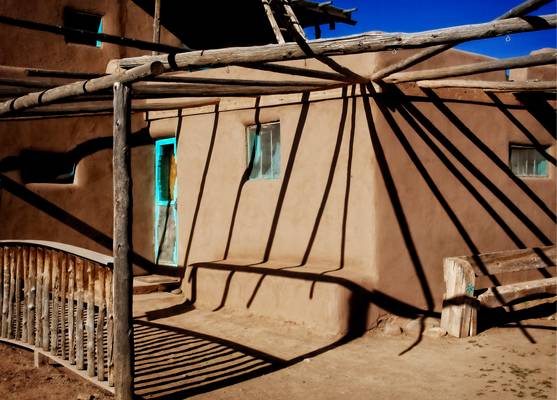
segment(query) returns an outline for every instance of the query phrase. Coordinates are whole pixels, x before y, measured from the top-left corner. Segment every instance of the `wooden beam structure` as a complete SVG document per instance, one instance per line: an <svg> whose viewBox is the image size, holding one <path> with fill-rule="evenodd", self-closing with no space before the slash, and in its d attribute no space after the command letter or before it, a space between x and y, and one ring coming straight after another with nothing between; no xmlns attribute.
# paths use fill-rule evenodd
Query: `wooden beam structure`
<svg viewBox="0 0 557 400"><path fill-rule="evenodd" d="M0 115L31 108L41 105L45 105L55 101L108 89L116 82L129 83L162 73L164 68L160 62L152 62L130 70L85 81L80 81L39 92L30 93L18 98L7 101L0 104Z"/></svg>
<svg viewBox="0 0 557 400"><path fill-rule="evenodd" d="M457 88L480 89L495 91L538 91L557 90L557 81L489 81L469 80L447 79L445 80L429 80L417 81L417 85L422 88Z"/></svg>
<svg viewBox="0 0 557 400"><path fill-rule="evenodd" d="M134 358L133 341L132 296L132 283L133 277L131 259L131 182L130 159L128 140L131 122L131 95L131 89L128 84L117 82L113 85L114 99L114 119L113 134L114 138L113 151L113 201L114 211L113 246L114 268L113 276L114 300L114 346L113 351L115 396L116 400L133 400L133 362Z"/></svg>
<svg viewBox="0 0 557 400"><path fill-rule="evenodd" d="M340 81L342 82L353 83L353 79L348 79L345 75L334 72L323 71L277 64L269 63L262 64L242 64L241 67L272 72L282 74L300 76L308 77L327 80Z"/></svg>
<svg viewBox="0 0 557 400"><path fill-rule="evenodd" d="M290 25L297 35L304 40L307 40L305 33L299 21L290 4L290 0L279 0L285 10L286 16L289 20Z"/></svg>
<svg viewBox="0 0 557 400"><path fill-rule="evenodd" d="M198 84L211 85L250 86L298 86L302 87L315 86L323 86L324 84L331 83L330 81L316 81L290 80L286 81L282 80L278 80L274 81L270 80L243 79L227 78L197 77L193 77L189 75L173 75L163 74L147 80L145 81L154 82ZM0 78L0 84L2 84L2 78Z"/></svg>
<svg viewBox="0 0 557 400"><path fill-rule="evenodd" d="M284 38L280 29L277 22L270 4L269 0L262 0L263 7L268 20L270 24L278 44L284 44L285 42Z"/></svg>
<svg viewBox="0 0 557 400"><path fill-rule="evenodd" d="M190 50L190 49L136 39L94 32L78 29L70 28L62 26L51 25L32 21L18 19L4 16L0 16L0 24L5 24L27 29L67 36L78 36L85 39L89 39L102 42L115 44L138 49L173 54Z"/></svg>
<svg viewBox="0 0 557 400"><path fill-rule="evenodd" d="M155 0L154 14L153 19L153 43L160 44L160 20L161 4L161 0ZM159 54L158 50L153 50L152 54L155 55Z"/></svg>
<svg viewBox="0 0 557 400"><path fill-rule="evenodd" d="M473 63L464 65L408 72L400 72L388 76L385 81L389 83L398 83L422 80L429 80L469 75L494 71L534 66L552 64L557 64L557 51L527 56Z"/></svg>
<svg viewBox="0 0 557 400"><path fill-rule="evenodd" d="M175 70L206 67L217 67L235 64L259 63L311 58L318 56L328 56L352 54L404 48L416 48L434 45L501 36L514 33L554 29L557 25L557 16L554 14L525 18L514 18L480 24L459 26L429 31L408 34L400 33L386 33L368 32L363 34L332 39L307 41L307 45L311 51L310 55L297 44L289 43L278 45L272 45L215 49L200 51L194 51L173 55L145 56L120 59L118 63L119 67L126 69L135 67L154 61L162 62L166 70Z"/></svg>
<svg viewBox="0 0 557 400"><path fill-rule="evenodd" d="M381 80L390 75L408 68L445 51L462 42L461 40L456 42L443 44L438 46L427 48L417 53L398 62L388 66L376 72L372 75L371 79L375 81ZM534 11L553 0L528 0L509 10L494 20L495 21L518 17L522 16Z"/></svg>

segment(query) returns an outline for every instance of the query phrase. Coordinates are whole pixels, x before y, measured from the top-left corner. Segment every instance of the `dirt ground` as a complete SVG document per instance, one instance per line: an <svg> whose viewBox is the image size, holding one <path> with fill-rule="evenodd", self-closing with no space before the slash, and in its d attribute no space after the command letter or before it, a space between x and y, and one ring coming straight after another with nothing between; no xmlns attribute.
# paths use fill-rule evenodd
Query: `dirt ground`
<svg viewBox="0 0 557 400"><path fill-rule="evenodd" d="M435 338L426 337L414 347L402 355L398 355L411 346L416 338L409 335L388 335L378 329L348 343L291 365L260 376L243 379L239 382L187 397L197 399L268 399L272 400L293 399L426 399L556 399L556 321L545 318L521 322L536 343L531 343L516 325L490 329L473 338L459 339L447 337ZM107 400L113 398L61 368L47 366L37 369L33 368L32 352L0 343L0 399L7 400L46 399L96 399ZM250 335L263 333L256 329ZM281 347L281 342L275 341L275 347ZM227 332L233 329L227 325ZM191 319L199 318L192 314Z"/></svg>

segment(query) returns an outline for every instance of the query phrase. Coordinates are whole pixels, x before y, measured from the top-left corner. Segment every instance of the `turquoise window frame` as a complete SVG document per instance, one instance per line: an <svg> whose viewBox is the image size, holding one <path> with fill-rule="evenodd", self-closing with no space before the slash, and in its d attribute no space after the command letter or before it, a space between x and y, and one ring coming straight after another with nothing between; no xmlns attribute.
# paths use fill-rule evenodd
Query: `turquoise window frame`
<svg viewBox="0 0 557 400"><path fill-rule="evenodd" d="M246 127L247 157L247 162L248 168L251 164L251 169L249 179L254 180L264 179L267 180L275 180L280 178L281 149L280 142L280 122L276 121L267 124L253 125ZM264 150L263 146L268 146Z"/></svg>
<svg viewBox="0 0 557 400"><path fill-rule="evenodd" d="M103 17L100 18L99 26L97 32L98 33L102 33L103 21ZM98 40L96 42L96 47L99 48L102 46L102 42Z"/></svg>
<svg viewBox="0 0 557 400"><path fill-rule="evenodd" d="M515 175L521 178L549 178L548 162L547 158L542 153L539 149L531 145L517 144L511 143L509 147L509 166ZM521 165L520 162L526 162L526 165ZM527 165L530 161L533 165ZM518 153L523 153L522 156Z"/></svg>
<svg viewBox="0 0 557 400"><path fill-rule="evenodd" d="M159 222L159 213L156 208L159 206L171 206L176 230L178 229L178 220L176 202L177 197L176 195L177 185L175 185L173 189L174 191L173 200L164 200L160 198L160 193L161 193L159 185L160 181L160 163L163 146L173 145L173 150L175 159L177 162L176 149L176 138L168 138L155 141L155 208L154 212L155 216L154 233L154 240L155 260L159 260L159 234L158 230ZM178 254L178 242L174 247L172 266L177 266ZM178 235L176 235L176 241L178 240Z"/></svg>

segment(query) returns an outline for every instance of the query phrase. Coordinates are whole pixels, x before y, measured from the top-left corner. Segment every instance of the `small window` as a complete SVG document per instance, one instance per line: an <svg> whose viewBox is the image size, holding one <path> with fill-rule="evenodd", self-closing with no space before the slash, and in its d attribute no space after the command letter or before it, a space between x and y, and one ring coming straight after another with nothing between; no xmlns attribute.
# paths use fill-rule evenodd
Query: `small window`
<svg viewBox="0 0 557 400"><path fill-rule="evenodd" d="M21 176L23 183L45 183L68 184L72 184L74 181L76 166L76 162L72 157L65 153L60 153L29 150L23 150L21 153Z"/></svg>
<svg viewBox="0 0 557 400"><path fill-rule="evenodd" d="M278 179L280 176L280 124L276 122L267 124L249 126L247 129L247 162L250 169L250 179Z"/></svg>
<svg viewBox="0 0 557 400"><path fill-rule="evenodd" d="M102 33L102 16L66 8L64 11L64 26L70 28L98 33ZM75 43L88 45L92 46L101 47L101 42L90 38L85 38L79 35L74 35L70 34L65 36L66 43Z"/></svg>
<svg viewBox="0 0 557 400"><path fill-rule="evenodd" d="M535 147L526 145L510 145L510 166L513 173L518 176L523 177L547 177L548 175L547 160Z"/></svg>
<svg viewBox="0 0 557 400"><path fill-rule="evenodd" d="M165 205L175 201L176 166L175 149L175 138L158 140L155 147L156 151L156 197L157 203Z"/></svg>

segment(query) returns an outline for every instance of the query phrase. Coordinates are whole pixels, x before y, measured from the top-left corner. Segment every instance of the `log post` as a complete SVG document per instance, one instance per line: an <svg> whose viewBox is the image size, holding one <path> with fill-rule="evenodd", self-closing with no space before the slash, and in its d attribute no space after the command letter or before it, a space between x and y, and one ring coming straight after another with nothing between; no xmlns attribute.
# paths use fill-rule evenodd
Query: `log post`
<svg viewBox="0 0 557 400"><path fill-rule="evenodd" d="M75 277L76 276L75 269L75 258L72 254L68 258L68 278L69 276L68 285L68 325L69 347L69 353L68 357L71 365L75 364L75 330L74 307Z"/></svg>
<svg viewBox="0 0 557 400"><path fill-rule="evenodd" d="M105 277L104 268L98 265L96 265L95 269L97 273L96 279L98 283L98 289L97 293L99 294L98 305L98 318L96 332L96 348L97 370L97 377L99 381L105 381L104 356L105 353L104 348L104 330L106 311L106 300Z"/></svg>
<svg viewBox="0 0 557 400"><path fill-rule="evenodd" d="M51 251L45 248L44 253L43 280L42 289L42 312L41 316L42 332L42 348L48 352L50 343L49 340L50 335L49 318L50 299L51 277Z"/></svg>
<svg viewBox="0 0 557 400"><path fill-rule="evenodd" d="M155 43L160 43L160 18L161 4L161 0L155 0L155 6L153 18L153 38L152 42ZM155 50L153 50L152 54L155 55L159 54L159 52Z"/></svg>
<svg viewBox="0 0 557 400"><path fill-rule="evenodd" d="M133 333L132 310L132 267L130 259L130 233L131 191L130 164L128 140L131 112L131 90L129 85L118 82L113 85L114 94L113 159L113 197L114 211L113 245L114 267L113 285L114 293L114 372L115 394L117 400L131 400L133 396Z"/></svg>
<svg viewBox="0 0 557 400"><path fill-rule="evenodd" d="M22 279L24 284L23 287L22 314L21 330L21 334L20 338L24 343L28 343L28 326L27 328L28 320L28 314L29 310L28 308L29 286L29 246L24 246L22 250L22 255L23 275Z"/></svg>
<svg viewBox="0 0 557 400"><path fill-rule="evenodd" d="M19 341L21 338L21 281L22 257L22 249L19 245L16 249L16 255L15 280L15 294L14 307L15 305L14 316L15 322L14 339Z"/></svg>
<svg viewBox="0 0 557 400"><path fill-rule="evenodd" d="M83 343L84 337L83 314L84 304L83 297L84 293L83 270L83 261L80 257L76 257L75 267L76 269L77 300L76 317L76 365L78 370L84 370L84 352Z"/></svg>
<svg viewBox="0 0 557 400"><path fill-rule="evenodd" d="M12 247L10 250L10 276L9 291L8 300L7 307L8 305L7 318L7 338L9 339L13 338L13 322L14 300L15 295L16 265L16 247Z"/></svg>
<svg viewBox="0 0 557 400"><path fill-rule="evenodd" d="M60 272L61 276L60 281L61 289L60 306L61 310L60 319L60 326L61 338L60 342L61 354L62 359L67 359L66 342L66 304L67 276L67 261L68 257L66 253L60 253L60 257L59 261L60 265Z"/></svg>
<svg viewBox="0 0 557 400"><path fill-rule="evenodd" d="M37 262L36 281L36 285L37 289L35 299L36 308L35 313L35 348L42 347L42 294L43 290L44 258L44 251L42 247L37 247Z"/></svg>
<svg viewBox="0 0 557 400"><path fill-rule="evenodd" d="M87 310L86 327L87 341L86 345L87 349L87 373L89 377L93 377L95 374L95 321L94 323L95 315L95 306L94 302L95 298L95 268L94 263L90 261L86 261L87 285Z"/></svg>
<svg viewBox="0 0 557 400"><path fill-rule="evenodd" d="M29 285L28 302L27 309L28 307L27 339L29 344L32 345L35 343L35 319L36 286L37 264L37 260L36 256L37 254L36 247L32 246L29 250L29 279L28 277Z"/></svg>
<svg viewBox="0 0 557 400"><path fill-rule="evenodd" d="M9 265L9 247L4 247L3 254L3 286L2 303L1 334L2 337L7 337L7 328L8 304L10 274Z"/></svg>
<svg viewBox="0 0 557 400"><path fill-rule="evenodd" d="M50 321L50 351L53 355L57 355L58 349L58 332L59 308L60 286L60 253L57 251L52 251L52 309Z"/></svg>

